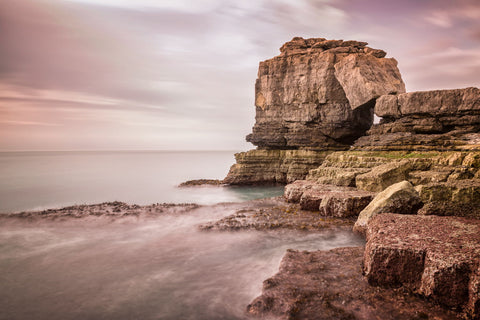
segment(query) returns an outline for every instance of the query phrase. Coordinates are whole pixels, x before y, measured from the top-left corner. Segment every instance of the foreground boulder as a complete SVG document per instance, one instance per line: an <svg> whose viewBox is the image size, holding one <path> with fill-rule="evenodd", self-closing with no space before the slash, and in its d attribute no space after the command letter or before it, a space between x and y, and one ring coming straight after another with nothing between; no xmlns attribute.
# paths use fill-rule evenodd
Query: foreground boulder
<svg viewBox="0 0 480 320"><path fill-rule="evenodd" d="M370 286L362 275L361 266L363 247L339 248L328 251L316 251L312 252L288 250L282 260L278 273L272 277L264 281L262 295L258 297L247 307L247 311L250 315L263 319L354 319L368 320L372 319L395 320L428 319L448 320L461 319L458 315L407 293L403 290L378 288Z"/></svg>
<svg viewBox="0 0 480 320"><path fill-rule="evenodd" d="M376 215L384 213L415 214L422 205L422 202L417 192L409 181L403 181L398 183L397 183L390 186L380 193L370 202L366 208L361 211L357 220L354 226L354 231L365 235L369 223Z"/></svg>
<svg viewBox="0 0 480 320"><path fill-rule="evenodd" d="M396 161L384 164L373 168L369 172L356 176L356 185L359 189L379 192L383 190L389 186L393 184L407 179L409 173L412 169L412 163L409 159L405 159L401 161Z"/></svg>
<svg viewBox="0 0 480 320"><path fill-rule="evenodd" d="M298 180L293 183L286 186L284 194L286 201L300 204L302 210L319 211L320 215L334 217L357 217L360 211L368 205L376 193L358 190L354 188L330 185L319 184L313 181L302 180Z"/></svg>
<svg viewBox="0 0 480 320"><path fill-rule="evenodd" d="M463 311L470 318L478 319L480 315L480 220L457 217L423 216L415 215L403 215L386 213L375 217L368 225L367 232L367 241L364 258L364 272L370 284L391 287L402 286L451 308Z"/></svg>

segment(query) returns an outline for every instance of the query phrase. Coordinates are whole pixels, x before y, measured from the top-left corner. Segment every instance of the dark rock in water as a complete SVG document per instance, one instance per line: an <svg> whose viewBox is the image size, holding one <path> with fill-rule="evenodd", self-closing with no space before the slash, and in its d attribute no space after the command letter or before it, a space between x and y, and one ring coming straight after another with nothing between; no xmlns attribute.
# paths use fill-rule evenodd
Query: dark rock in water
<svg viewBox="0 0 480 320"><path fill-rule="evenodd" d="M480 220L455 217L428 216L388 214L375 216L369 224L367 230L367 242L364 258L364 272L370 284L391 287L401 286L448 307L464 311L467 317L478 319L480 315Z"/></svg>
<svg viewBox="0 0 480 320"><path fill-rule="evenodd" d="M367 150L385 149L394 150L426 150L430 149L447 150L478 149L480 136L480 89L472 87L463 89L426 91L406 93L395 95L386 95L377 99L375 106L375 113L382 118L381 122L370 129L367 136L361 138L355 143L355 147Z"/></svg>
<svg viewBox="0 0 480 320"><path fill-rule="evenodd" d="M183 182L178 186L181 187L188 187L195 186L212 185L216 186L221 185L224 183L223 180L213 179L197 179L195 180L190 180Z"/></svg>
<svg viewBox="0 0 480 320"><path fill-rule="evenodd" d="M303 39L297 37L282 46L281 55L260 63L255 89L256 121L252 134L248 135L246 140L260 147L285 149L303 147L329 149L345 149L357 138L363 135L373 122L373 108L375 99L385 94L405 92L405 87L397 67L397 62L392 58L379 57L378 51L367 47L365 42L334 40L326 40L322 38Z"/></svg>
<svg viewBox="0 0 480 320"><path fill-rule="evenodd" d="M0 218L10 219L15 218L19 219L40 220L58 220L77 219L93 217L98 218L111 218L113 219L129 217L153 217L165 214L183 214L188 213L195 209L201 207L196 204L176 204L160 203L142 206L115 201L89 205L77 205L54 209L50 209L39 211L31 211L7 214L0 215Z"/></svg>
<svg viewBox="0 0 480 320"><path fill-rule="evenodd" d="M244 209L239 210L234 214L221 219L217 221L199 225L199 230L211 231L254 230L278 230L283 229L309 231L315 231L329 229L338 229L351 230L354 220L343 218L322 217L316 212L301 209L297 204L287 204L279 201L277 205L268 207Z"/></svg>
<svg viewBox="0 0 480 320"><path fill-rule="evenodd" d="M369 286L362 274L361 265L363 248L359 247L341 248L325 251L303 252L288 250L282 260L278 273L272 277L264 281L262 295L256 298L247 308L248 313L259 318L292 319L386 319L409 319L462 319L459 315L409 294L401 289L386 289Z"/></svg>

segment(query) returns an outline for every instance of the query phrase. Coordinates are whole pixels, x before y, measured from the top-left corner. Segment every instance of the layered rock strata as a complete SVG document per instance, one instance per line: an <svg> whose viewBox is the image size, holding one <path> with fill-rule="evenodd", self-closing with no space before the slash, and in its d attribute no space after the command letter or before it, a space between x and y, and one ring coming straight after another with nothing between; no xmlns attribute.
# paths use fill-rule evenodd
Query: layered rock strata
<svg viewBox="0 0 480 320"><path fill-rule="evenodd" d="M385 95L377 99L374 110L375 114L382 118L381 122L370 129L367 136L361 138L355 143L355 147L365 150L469 150L480 148L480 89L471 87L466 89L443 90L404 93L396 95Z"/></svg>
<svg viewBox="0 0 480 320"><path fill-rule="evenodd" d="M425 215L448 215L472 217L480 217L480 152L439 152L412 153L396 151L380 152L340 151L332 153L327 156L320 167L311 170L304 181L297 181L285 187L285 198L290 202L299 203L301 207L307 210L318 210L323 214L334 216L341 216L345 214L351 216L359 214L356 209L352 211L351 207L360 208L357 204L362 203L359 199L360 191L368 191L373 195L378 192L387 193L389 202L395 199L387 190L395 184L402 182L414 185L416 189L406 193L413 195L405 203L396 203L396 208L383 205L382 212L405 213L413 214L417 213ZM338 205L336 211L324 210L322 203L338 203L349 204L344 206ZM362 227L361 233L366 227L366 221ZM334 200L330 200L330 195L334 195ZM410 205L411 201L415 201L415 205Z"/></svg>
<svg viewBox="0 0 480 320"><path fill-rule="evenodd" d="M356 188L318 184L311 181L299 180L285 187L285 197L288 202L298 203L303 210L319 211L320 215L334 217L355 217L368 205L375 195L375 193L354 189Z"/></svg>
<svg viewBox="0 0 480 320"><path fill-rule="evenodd" d="M222 182L226 184L252 184L279 183L283 184L292 182L299 179L304 179L308 171L319 166L325 158L328 152L301 150L252 150L235 154L236 164L232 165L227 176Z"/></svg>
<svg viewBox="0 0 480 320"><path fill-rule="evenodd" d="M232 167L224 182L231 184L248 184L255 183L288 182L304 177L312 167L303 165L299 157L289 164L299 167L293 175L285 174L282 156L273 155L271 167L263 156L265 150L297 150L301 149L322 151L341 150L348 149L353 142L370 128L373 122L373 107L377 98L386 94L394 94L406 92L395 58L385 58L386 52L367 47L367 43L355 41L329 40L322 38L303 39L298 37L280 47L280 55L260 63L255 88L256 121L252 133L247 136L247 140L262 150L252 151L237 157L237 164ZM300 174L300 167L305 169ZM299 160L299 165L294 164Z"/></svg>
<svg viewBox="0 0 480 320"><path fill-rule="evenodd" d="M367 241L364 258L364 272L370 284L383 286L394 287L402 286L451 308L464 311L469 318L478 319L480 315L480 220L457 217L424 216L414 215L402 215L386 213L375 217L368 225L367 234Z"/></svg>
<svg viewBox="0 0 480 320"><path fill-rule="evenodd" d="M392 94L405 92L405 87L397 67L397 62L392 58L384 58L385 52L368 48L365 42L330 40L319 38L306 39L296 38L282 46L280 55L260 63L255 89L256 120L252 134L247 136L247 140L260 147L275 148L295 148L302 147L328 149L345 149L357 138L363 135L373 122L373 106L375 99L384 94Z"/></svg>

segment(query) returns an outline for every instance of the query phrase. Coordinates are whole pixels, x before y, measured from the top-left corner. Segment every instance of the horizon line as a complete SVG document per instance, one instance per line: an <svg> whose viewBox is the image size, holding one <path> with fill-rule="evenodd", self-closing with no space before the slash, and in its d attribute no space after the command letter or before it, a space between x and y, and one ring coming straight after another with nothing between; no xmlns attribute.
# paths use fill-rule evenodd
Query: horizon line
<svg viewBox="0 0 480 320"><path fill-rule="evenodd" d="M243 150L225 149L80 149L76 150L0 150L0 153L8 153L37 152L240 152Z"/></svg>

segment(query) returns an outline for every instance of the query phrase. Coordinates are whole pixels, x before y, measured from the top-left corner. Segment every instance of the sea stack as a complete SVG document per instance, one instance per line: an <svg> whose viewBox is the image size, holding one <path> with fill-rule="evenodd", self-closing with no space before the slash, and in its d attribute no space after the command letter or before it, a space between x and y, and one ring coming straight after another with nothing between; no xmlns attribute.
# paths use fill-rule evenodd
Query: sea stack
<svg viewBox="0 0 480 320"><path fill-rule="evenodd" d="M286 183L305 178L309 170L318 167L331 151L346 150L372 126L375 102L380 96L404 93L405 89L395 58L385 58L386 54L383 50L368 48L366 42L295 37L280 48L280 55L260 63L255 88L256 121L252 133L247 136L246 140L257 146L257 149L235 155L237 163L231 167L230 171L224 182L230 184Z"/></svg>

